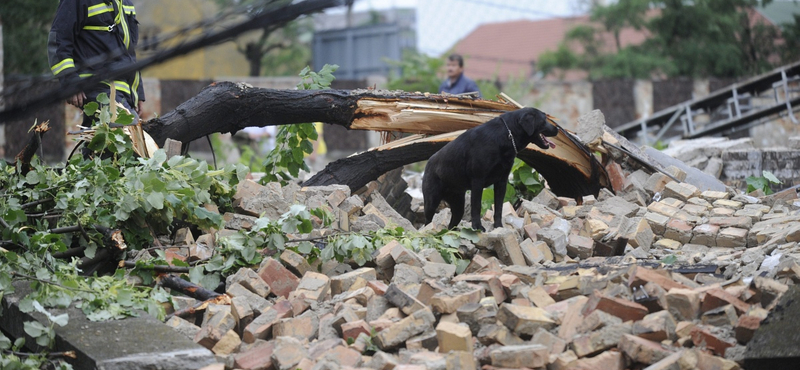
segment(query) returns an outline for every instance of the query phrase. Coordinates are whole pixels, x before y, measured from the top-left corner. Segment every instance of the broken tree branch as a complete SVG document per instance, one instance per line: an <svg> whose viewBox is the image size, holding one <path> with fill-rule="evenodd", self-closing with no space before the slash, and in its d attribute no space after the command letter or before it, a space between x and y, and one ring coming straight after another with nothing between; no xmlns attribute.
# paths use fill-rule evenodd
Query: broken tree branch
<svg viewBox="0 0 800 370"><path fill-rule="evenodd" d="M140 269L152 270L159 273L189 273L189 267L174 266L164 265L154 265L152 266L139 266ZM131 261L124 261L123 266L126 268L133 268L137 267L136 263Z"/></svg>
<svg viewBox="0 0 800 370"><path fill-rule="evenodd" d="M187 281L175 276L168 275L161 278L160 284L164 287L176 290L190 297L204 301L219 296L220 294Z"/></svg>
<svg viewBox="0 0 800 370"><path fill-rule="evenodd" d="M507 111L517 109L511 104L463 97L374 90L281 90L256 88L240 83L220 82L209 85L196 96L181 104L173 111L147 122L142 126L160 147L169 138L186 143L213 133L235 132L249 126L259 126L293 124L309 122L321 122L343 126L349 129L435 134L443 133L476 126Z"/></svg>
<svg viewBox="0 0 800 370"><path fill-rule="evenodd" d="M21 152L16 155L15 159L20 165L21 176L25 176L31 168L30 164L34 156L41 146L41 138L49 129L49 121L45 121L40 124L35 125L31 136L28 142Z"/></svg>

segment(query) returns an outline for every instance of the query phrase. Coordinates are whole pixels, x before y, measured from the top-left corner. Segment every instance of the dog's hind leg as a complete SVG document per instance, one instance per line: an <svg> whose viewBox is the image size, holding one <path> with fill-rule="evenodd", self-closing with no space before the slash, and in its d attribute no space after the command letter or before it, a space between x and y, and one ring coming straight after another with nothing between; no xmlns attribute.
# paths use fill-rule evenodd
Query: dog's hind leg
<svg viewBox="0 0 800 370"><path fill-rule="evenodd" d="M447 202L451 210L451 219L448 228L453 229L458 226L462 219L464 214L465 200L465 192L450 192L445 195L444 200Z"/></svg>

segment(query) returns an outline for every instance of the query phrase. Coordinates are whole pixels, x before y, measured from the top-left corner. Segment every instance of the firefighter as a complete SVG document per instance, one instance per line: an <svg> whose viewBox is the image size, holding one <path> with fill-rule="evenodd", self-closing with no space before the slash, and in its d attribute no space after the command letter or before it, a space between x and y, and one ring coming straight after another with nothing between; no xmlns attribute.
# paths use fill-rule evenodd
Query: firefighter
<svg viewBox="0 0 800 370"><path fill-rule="evenodd" d="M62 88L70 87L102 70L114 70L127 66L136 62L135 48L138 40L138 23L135 9L131 0L61 0L49 34L48 45L48 58L53 74L58 77ZM114 85L116 99L134 115L134 122L138 122L142 104L145 98L139 71L115 78L113 81L104 81L94 86L89 86L68 99L68 103L82 109L85 103L96 100L98 94L105 93L110 96L110 85ZM84 126L91 126L91 117L84 116Z"/></svg>

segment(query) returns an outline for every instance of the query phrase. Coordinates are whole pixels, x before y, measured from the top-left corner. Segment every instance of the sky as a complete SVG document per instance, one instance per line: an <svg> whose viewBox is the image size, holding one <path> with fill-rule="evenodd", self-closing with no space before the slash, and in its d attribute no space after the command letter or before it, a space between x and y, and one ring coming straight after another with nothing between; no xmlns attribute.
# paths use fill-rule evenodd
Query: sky
<svg viewBox="0 0 800 370"><path fill-rule="evenodd" d="M417 12L417 45L420 52L433 56L440 56L459 40L464 37L481 24L523 19L542 19L583 14L582 5L587 1L577 0L356 0L353 11L356 12L397 8L415 8Z"/></svg>

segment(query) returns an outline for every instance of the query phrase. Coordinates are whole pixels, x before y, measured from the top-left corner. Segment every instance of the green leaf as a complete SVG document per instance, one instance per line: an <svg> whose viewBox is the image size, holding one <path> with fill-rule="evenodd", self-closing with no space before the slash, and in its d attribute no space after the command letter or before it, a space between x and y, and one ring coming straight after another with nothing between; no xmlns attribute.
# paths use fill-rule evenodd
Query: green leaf
<svg viewBox="0 0 800 370"><path fill-rule="evenodd" d="M7 337L1 332L0 333L0 350L6 350L11 349L12 344L10 339Z"/></svg>
<svg viewBox="0 0 800 370"><path fill-rule="evenodd" d="M90 242L86 247L84 254L87 258L94 258L98 247L96 243L92 242Z"/></svg>
<svg viewBox="0 0 800 370"><path fill-rule="evenodd" d="M95 135L89 143L88 146L92 151L99 152L105 149L107 144L107 133L98 129L95 133Z"/></svg>
<svg viewBox="0 0 800 370"><path fill-rule="evenodd" d="M38 184L40 180L39 177L39 173L35 171L31 171L27 173L26 178L26 182L29 184L33 185Z"/></svg>
<svg viewBox="0 0 800 370"><path fill-rule="evenodd" d="M108 95L105 93L101 93L99 94L98 94L95 100L101 104L108 105L109 105L110 101Z"/></svg>
<svg viewBox="0 0 800 370"><path fill-rule="evenodd" d="M117 109L118 115L115 123L123 125L127 125L133 123L134 116L127 111L127 110L120 108Z"/></svg>
<svg viewBox="0 0 800 370"><path fill-rule="evenodd" d="M765 178L772 183L776 184L780 184L782 183L774 174L769 171L764 170L762 173L763 177Z"/></svg>
<svg viewBox="0 0 800 370"><path fill-rule="evenodd" d="M301 254L309 254L313 250L314 246L313 244L307 241L303 241L298 244L297 248L297 252Z"/></svg>
<svg viewBox="0 0 800 370"><path fill-rule="evenodd" d="M89 117L93 117L99 106L96 102L92 101L84 105L84 111L85 115Z"/></svg>
<svg viewBox="0 0 800 370"><path fill-rule="evenodd" d="M41 336L47 332L47 328L37 321L27 321L23 323L24 332L32 337L37 338Z"/></svg>
<svg viewBox="0 0 800 370"><path fill-rule="evenodd" d="M218 287L221 280L219 274L215 273L206 275L201 279L200 284L203 287L210 290L214 290Z"/></svg>
<svg viewBox="0 0 800 370"><path fill-rule="evenodd" d="M202 280L204 275L203 270L204 272L204 266L202 265L197 265L197 266L189 269L189 276L190 282L194 283L195 284L200 284L201 280Z"/></svg>
<svg viewBox="0 0 800 370"><path fill-rule="evenodd" d="M163 209L164 205L164 197L163 193L156 192L152 192L147 195L146 199L149 205L158 210Z"/></svg>
<svg viewBox="0 0 800 370"><path fill-rule="evenodd" d="M677 262L677 256L673 254L670 254L661 259L661 262L667 265L671 265Z"/></svg>
<svg viewBox="0 0 800 370"><path fill-rule="evenodd" d="M67 313L51 317L51 321L56 324L62 327L66 325L67 325L68 321L69 321L69 317Z"/></svg>

